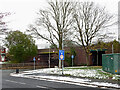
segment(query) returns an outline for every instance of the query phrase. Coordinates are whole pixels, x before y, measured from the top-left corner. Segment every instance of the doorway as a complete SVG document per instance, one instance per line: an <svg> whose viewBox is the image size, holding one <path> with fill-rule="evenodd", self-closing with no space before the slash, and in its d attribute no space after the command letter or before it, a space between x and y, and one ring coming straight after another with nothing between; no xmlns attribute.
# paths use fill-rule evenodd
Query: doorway
<svg viewBox="0 0 120 90"><path fill-rule="evenodd" d="M92 65L95 66L102 66L102 54L105 54L105 51L100 51L96 50L98 51L90 51L92 54Z"/></svg>

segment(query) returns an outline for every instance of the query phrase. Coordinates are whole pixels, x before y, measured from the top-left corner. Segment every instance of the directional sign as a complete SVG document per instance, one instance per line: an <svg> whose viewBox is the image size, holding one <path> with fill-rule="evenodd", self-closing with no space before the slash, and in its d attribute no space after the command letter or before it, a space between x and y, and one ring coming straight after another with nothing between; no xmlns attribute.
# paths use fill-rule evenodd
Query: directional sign
<svg viewBox="0 0 120 90"><path fill-rule="evenodd" d="M34 56L33 61L35 61L36 60Z"/></svg>
<svg viewBox="0 0 120 90"><path fill-rule="evenodd" d="M59 50L59 60L64 60L64 50Z"/></svg>
<svg viewBox="0 0 120 90"><path fill-rule="evenodd" d="M71 56L72 60L72 68L73 66L73 61L74 55Z"/></svg>
<svg viewBox="0 0 120 90"><path fill-rule="evenodd" d="M71 57L73 60L74 56L74 55L72 55Z"/></svg>
<svg viewBox="0 0 120 90"><path fill-rule="evenodd" d="M34 64L34 71L35 69L35 59L36 61L35 57L33 58Z"/></svg>

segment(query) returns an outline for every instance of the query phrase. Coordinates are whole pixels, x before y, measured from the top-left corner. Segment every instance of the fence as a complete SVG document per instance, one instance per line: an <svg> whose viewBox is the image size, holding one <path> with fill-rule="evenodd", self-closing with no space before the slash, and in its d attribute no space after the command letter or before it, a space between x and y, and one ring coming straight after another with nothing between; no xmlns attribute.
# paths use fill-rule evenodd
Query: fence
<svg viewBox="0 0 120 90"><path fill-rule="evenodd" d="M23 68L33 68L34 64L34 63L16 63L12 64L2 64L2 69L10 69ZM48 67L48 64L46 63L35 63L35 64L36 68L43 68Z"/></svg>

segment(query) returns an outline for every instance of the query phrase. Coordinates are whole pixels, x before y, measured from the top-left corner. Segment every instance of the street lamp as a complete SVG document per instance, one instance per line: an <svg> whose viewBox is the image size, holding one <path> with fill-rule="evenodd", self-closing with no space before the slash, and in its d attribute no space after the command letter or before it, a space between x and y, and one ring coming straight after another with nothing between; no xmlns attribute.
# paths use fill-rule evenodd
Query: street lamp
<svg viewBox="0 0 120 90"><path fill-rule="evenodd" d="M112 55L114 52L114 47L112 43Z"/></svg>
<svg viewBox="0 0 120 90"><path fill-rule="evenodd" d="M49 65L49 69L50 67L50 42L49 45L49 59L48 61ZM47 43L48 43L48 42L47 41Z"/></svg>
<svg viewBox="0 0 120 90"><path fill-rule="evenodd" d="M50 44L49 46L49 69L50 67Z"/></svg>

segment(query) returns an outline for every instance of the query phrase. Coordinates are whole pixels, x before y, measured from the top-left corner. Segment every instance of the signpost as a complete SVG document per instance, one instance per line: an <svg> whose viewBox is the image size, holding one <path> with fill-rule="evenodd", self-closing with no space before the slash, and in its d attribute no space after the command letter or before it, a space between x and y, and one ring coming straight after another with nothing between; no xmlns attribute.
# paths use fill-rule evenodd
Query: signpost
<svg viewBox="0 0 120 90"><path fill-rule="evenodd" d="M63 71L64 65L63 67L64 63L63 65L64 55L64 50L59 50L59 60L62 60L62 73L63 75Z"/></svg>
<svg viewBox="0 0 120 90"><path fill-rule="evenodd" d="M36 61L35 57L33 58L34 64L34 71L35 69L35 59Z"/></svg>
<svg viewBox="0 0 120 90"><path fill-rule="evenodd" d="M64 50L59 50L59 60L64 60Z"/></svg>
<svg viewBox="0 0 120 90"><path fill-rule="evenodd" d="M72 68L73 66L73 61L74 55L71 56L72 60Z"/></svg>

